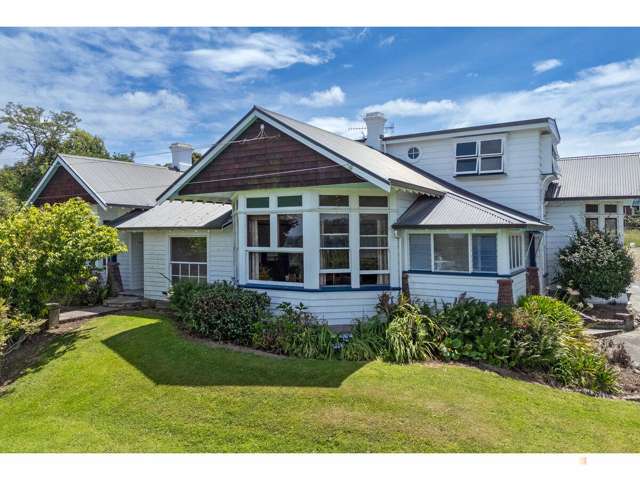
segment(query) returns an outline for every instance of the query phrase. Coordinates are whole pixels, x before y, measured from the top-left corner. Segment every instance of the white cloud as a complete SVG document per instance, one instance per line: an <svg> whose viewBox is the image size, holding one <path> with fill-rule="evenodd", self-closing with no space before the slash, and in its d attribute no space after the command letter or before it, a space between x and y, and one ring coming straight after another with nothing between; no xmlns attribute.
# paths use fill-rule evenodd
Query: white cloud
<svg viewBox="0 0 640 480"><path fill-rule="evenodd" d="M298 97L288 94L283 94L281 97L281 101L289 103L294 103L303 106L314 108L320 108L340 105L344 103L346 96L343 90L338 86L333 86L328 89L320 91L315 91L307 96Z"/></svg>
<svg viewBox="0 0 640 480"><path fill-rule="evenodd" d="M542 73L556 68L561 66L563 64L560 60L554 58L548 59L535 62L531 65L535 73Z"/></svg>
<svg viewBox="0 0 640 480"><path fill-rule="evenodd" d="M363 115L368 112L375 111L383 112L388 118L393 117L410 117L438 115L455 110L457 107L456 103L447 99L436 101L432 101L420 102L416 100L400 98L388 101L382 104L370 105L361 110L360 114Z"/></svg>
<svg viewBox="0 0 640 480"><path fill-rule="evenodd" d="M325 116L321 117L313 117L307 122L317 127L337 134L343 136L354 139L359 139L364 137L366 129L363 121L351 120L345 117L329 116Z"/></svg>
<svg viewBox="0 0 640 480"><path fill-rule="evenodd" d="M395 35L392 35L385 37L380 40L379 45L381 47L389 46L393 44L394 43L396 39Z"/></svg>
<svg viewBox="0 0 640 480"><path fill-rule="evenodd" d="M278 34L265 32L259 32L246 35L238 35L234 34L226 37L226 45L213 48L205 48L197 49L187 52L187 61L192 67L200 69L207 69L228 74L233 73L246 73L247 70L262 71L285 68L298 63L317 65L328 61L328 56L319 52L311 52L308 47L293 38Z"/></svg>

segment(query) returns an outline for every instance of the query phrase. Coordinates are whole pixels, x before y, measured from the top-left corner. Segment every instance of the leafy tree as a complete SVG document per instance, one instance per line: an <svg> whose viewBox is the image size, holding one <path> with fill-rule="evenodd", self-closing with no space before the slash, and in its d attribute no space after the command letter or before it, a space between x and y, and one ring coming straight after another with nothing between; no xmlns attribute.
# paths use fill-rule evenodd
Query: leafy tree
<svg viewBox="0 0 640 480"><path fill-rule="evenodd" d="M109 159L110 155L103 141L99 136L95 136L84 130L79 128L72 131L66 139L62 143L59 150L59 153Z"/></svg>
<svg viewBox="0 0 640 480"><path fill-rule="evenodd" d="M0 223L0 297L6 298L12 306L23 312L37 315L42 313L45 302L62 300L81 291L83 281L91 277L91 262L126 251L126 247L119 239L115 228L99 224L98 218L87 203L79 199L72 199L67 202L38 208L32 207L24 209Z"/></svg>
<svg viewBox="0 0 640 480"><path fill-rule="evenodd" d="M134 150L129 153L112 153L110 159L115 160L127 162L133 162L134 160L135 154Z"/></svg>
<svg viewBox="0 0 640 480"><path fill-rule="evenodd" d="M558 252L559 271L558 280L563 286L569 286L577 289L584 298L595 296L603 298L616 297L625 292L632 280L634 265L633 259L627 250L619 241L617 236L597 230L581 230L577 228L569 244Z"/></svg>
<svg viewBox="0 0 640 480"><path fill-rule="evenodd" d="M0 189L0 221L5 218L17 211L19 207L19 203L11 193Z"/></svg>
<svg viewBox="0 0 640 480"><path fill-rule="evenodd" d="M199 162L202 158L203 156L200 152L194 151L192 153L192 164L194 165Z"/></svg>

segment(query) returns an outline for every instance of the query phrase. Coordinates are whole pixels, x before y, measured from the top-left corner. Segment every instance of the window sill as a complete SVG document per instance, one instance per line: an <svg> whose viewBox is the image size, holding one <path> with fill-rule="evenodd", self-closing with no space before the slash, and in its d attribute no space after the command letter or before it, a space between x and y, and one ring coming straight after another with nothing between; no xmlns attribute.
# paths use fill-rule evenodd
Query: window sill
<svg viewBox="0 0 640 480"><path fill-rule="evenodd" d="M459 177L476 177L497 176L504 176L508 175L504 172L488 172L486 173L458 173L454 174L454 177L458 178Z"/></svg>
<svg viewBox="0 0 640 480"><path fill-rule="evenodd" d="M508 274L500 274L492 272L454 272L438 271L416 270L409 270L406 272L410 274L433 275L462 276L467 277L479 277L502 278L508 278L520 272L515 272Z"/></svg>
<svg viewBox="0 0 640 480"><path fill-rule="evenodd" d="M279 285L254 284L251 283L238 286L242 288L246 288L268 290L286 290L324 293L331 292L363 291L399 291L400 287L382 286L369 286L354 288L346 286L344 287L322 287L318 289L308 289L299 286Z"/></svg>

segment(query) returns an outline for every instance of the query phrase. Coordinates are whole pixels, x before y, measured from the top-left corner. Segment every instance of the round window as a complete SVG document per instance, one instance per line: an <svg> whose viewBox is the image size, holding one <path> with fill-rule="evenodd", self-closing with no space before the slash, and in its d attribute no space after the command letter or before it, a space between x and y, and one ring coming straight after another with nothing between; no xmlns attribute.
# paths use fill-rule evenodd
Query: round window
<svg viewBox="0 0 640 480"><path fill-rule="evenodd" d="M413 160L417 159L420 155L420 151L419 148L415 147L411 147L408 151L408 157Z"/></svg>

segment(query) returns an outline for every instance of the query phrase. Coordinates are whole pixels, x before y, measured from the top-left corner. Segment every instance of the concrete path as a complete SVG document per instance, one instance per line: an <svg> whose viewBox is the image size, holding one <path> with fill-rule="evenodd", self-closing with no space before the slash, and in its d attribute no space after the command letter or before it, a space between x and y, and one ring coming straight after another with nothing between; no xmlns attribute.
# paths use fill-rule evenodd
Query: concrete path
<svg viewBox="0 0 640 480"><path fill-rule="evenodd" d="M95 306L93 307L84 307L80 309L61 312L59 320L60 323L65 323L85 319L116 312L123 308L117 307Z"/></svg>

